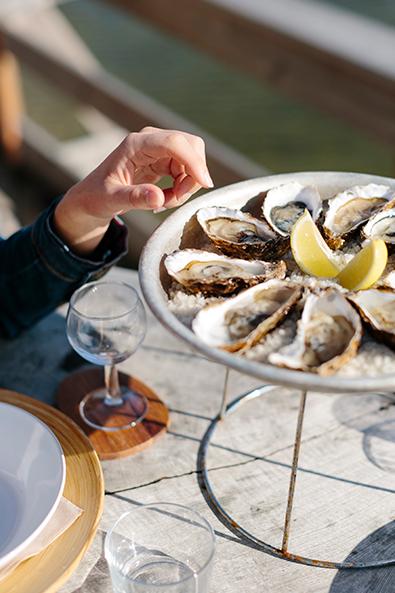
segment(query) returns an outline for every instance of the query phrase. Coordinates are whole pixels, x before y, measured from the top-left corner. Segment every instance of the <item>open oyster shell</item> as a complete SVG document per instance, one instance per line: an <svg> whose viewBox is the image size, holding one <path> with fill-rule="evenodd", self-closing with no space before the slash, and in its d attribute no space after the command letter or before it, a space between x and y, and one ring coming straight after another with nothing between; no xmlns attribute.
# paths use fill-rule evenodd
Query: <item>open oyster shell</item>
<svg viewBox="0 0 395 593"><path fill-rule="evenodd" d="M252 287L233 297L223 302L209 305L199 312L192 323L192 328L196 335L208 345L230 351L235 351L248 348L255 344L284 318L301 297L302 293L302 286L283 280L272 279Z"/></svg>
<svg viewBox="0 0 395 593"><path fill-rule="evenodd" d="M306 299L302 316L298 323L297 335L293 343L269 355L269 362L282 366L327 375L332 374L356 354L362 335L362 328L359 315L342 294L335 289L330 288L315 294L310 293Z"/></svg>
<svg viewBox="0 0 395 593"><path fill-rule="evenodd" d="M328 209L326 213L323 225L323 229L327 238L330 247L337 249L341 247L349 234L370 218L376 211L381 209L385 204L395 198L395 192L386 185L379 185L374 183L363 186L355 186L340 193L333 198L328 203Z"/></svg>
<svg viewBox="0 0 395 593"><path fill-rule="evenodd" d="M286 268L285 262L281 261L275 262L267 262L255 260L247 260L232 258L203 250L189 249L176 251L166 257L164 264L168 273L188 291L193 293L200 292L206 295L220 296L234 292L240 289L260 283L273 278L285 278Z"/></svg>
<svg viewBox="0 0 395 593"><path fill-rule="evenodd" d="M351 295L347 298L354 303L363 319L368 325L378 340L387 344L393 349L395 349L395 292L390 290L376 289L368 289Z"/></svg>
<svg viewBox="0 0 395 593"><path fill-rule="evenodd" d="M388 243L395 244L395 198L370 218L367 224L363 227L362 232L363 237L373 239L381 239Z"/></svg>
<svg viewBox="0 0 395 593"><path fill-rule="evenodd" d="M197 213L197 219L203 230L213 243L226 255L251 259L262 259L273 258L281 255L287 250L287 243L283 241L281 237L272 230L265 221L261 221L249 214L238 210L234 210L222 207L201 208Z"/></svg>
<svg viewBox="0 0 395 593"><path fill-rule="evenodd" d="M283 237L288 237L294 224L300 216L304 213L305 209L309 211L314 221L318 219L322 209L322 200L316 187L312 186L304 186L297 182L292 182L274 188L268 191L262 206L263 215L272 228Z"/></svg>

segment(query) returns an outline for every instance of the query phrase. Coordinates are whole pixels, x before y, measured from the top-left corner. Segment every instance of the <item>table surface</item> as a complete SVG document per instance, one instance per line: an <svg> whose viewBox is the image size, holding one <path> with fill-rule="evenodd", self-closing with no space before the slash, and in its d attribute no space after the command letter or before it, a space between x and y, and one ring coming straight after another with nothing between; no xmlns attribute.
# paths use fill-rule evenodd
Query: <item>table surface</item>
<svg viewBox="0 0 395 593"><path fill-rule="evenodd" d="M100 528L91 548L61 593L112 593L102 549L104 534L120 514L141 504L162 501L184 504L204 514L217 533L217 551L211 591L217 593L360 593L393 593L395 589L395 566L375 570L341 571L303 566L272 557L240 543L216 518L207 505L199 488L196 465L199 443L211 420L219 411L225 368L202 357L169 333L148 313L148 332L143 345L135 355L120 365L121 369L137 376L155 390L170 408L171 425L167 434L147 450L133 457L103 463L106 489L105 509ZM290 551L315 558L341 561L351 557L360 561L395 558L395 404L389 397L377 394L337 395L308 393L289 547ZM279 387L266 396L245 404L217 428L208 456L210 478L220 501L241 525L269 544L280 547L300 394ZM65 305L15 341L1 341L0 386L30 395L48 403L53 403L57 385L67 374L81 365L81 361L72 351L65 338ZM231 399L257 386L258 381L231 371L229 391ZM136 272L116 268L107 277L124 280L138 288L138 278Z"/></svg>

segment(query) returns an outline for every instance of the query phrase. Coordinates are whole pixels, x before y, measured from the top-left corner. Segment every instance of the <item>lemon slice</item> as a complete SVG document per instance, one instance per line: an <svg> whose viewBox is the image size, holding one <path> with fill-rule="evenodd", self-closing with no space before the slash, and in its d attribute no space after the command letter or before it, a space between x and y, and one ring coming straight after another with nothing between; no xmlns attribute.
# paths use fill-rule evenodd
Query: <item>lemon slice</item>
<svg viewBox="0 0 395 593"><path fill-rule="evenodd" d="M331 250L325 242L307 209L304 214L297 220L292 229L290 240L293 257L303 272L319 277L334 278L339 274L340 269L337 264L333 261L333 255Z"/></svg>
<svg viewBox="0 0 395 593"><path fill-rule="evenodd" d="M336 279L343 287L352 290L361 290L366 289L373 285L381 276L386 266L388 257L387 247L384 241L380 239L373 240L361 250L345 267L339 274Z"/></svg>

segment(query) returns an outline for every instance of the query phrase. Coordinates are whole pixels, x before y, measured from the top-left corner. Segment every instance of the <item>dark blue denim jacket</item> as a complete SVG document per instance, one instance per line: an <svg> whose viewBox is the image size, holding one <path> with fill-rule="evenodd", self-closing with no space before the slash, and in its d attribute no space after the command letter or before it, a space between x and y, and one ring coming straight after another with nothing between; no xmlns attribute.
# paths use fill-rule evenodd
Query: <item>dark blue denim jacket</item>
<svg viewBox="0 0 395 593"><path fill-rule="evenodd" d="M87 259L74 255L55 233L52 224L53 211L58 201L57 199L49 208L42 213L35 223L22 229L6 239L0 239L0 336L13 337L39 320L69 298L76 288L86 282L94 280L102 275L127 252L127 230L124 224L117 219L112 221L108 230L95 252Z"/></svg>

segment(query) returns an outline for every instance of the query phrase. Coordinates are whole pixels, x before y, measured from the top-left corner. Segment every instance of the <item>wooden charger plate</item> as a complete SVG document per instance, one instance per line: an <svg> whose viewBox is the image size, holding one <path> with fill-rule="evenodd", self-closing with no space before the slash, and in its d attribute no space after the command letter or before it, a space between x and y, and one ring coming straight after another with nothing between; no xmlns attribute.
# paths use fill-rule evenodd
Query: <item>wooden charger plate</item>
<svg viewBox="0 0 395 593"><path fill-rule="evenodd" d="M7 577L0 581L0 593L55 593L74 571L90 544L97 530L103 507L104 497L104 482L100 462L87 437L68 417L54 408L39 401L12 391L0 389L0 401L15 405L35 415L48 425L60 442L65 456L66 464L66 480L63 496L84 510L82 514L68 530L58 538L40 554L22 563Z"/></svg>

